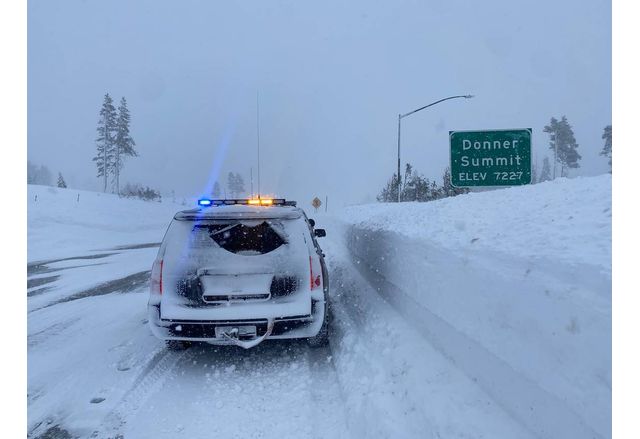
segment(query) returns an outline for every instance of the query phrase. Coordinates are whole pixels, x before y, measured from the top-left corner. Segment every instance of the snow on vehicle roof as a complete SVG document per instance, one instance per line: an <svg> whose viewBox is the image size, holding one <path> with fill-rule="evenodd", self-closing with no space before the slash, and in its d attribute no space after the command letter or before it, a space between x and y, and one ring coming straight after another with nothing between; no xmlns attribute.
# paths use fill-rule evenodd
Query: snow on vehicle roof
<svg viewBox="0 0 640 439"><path fill-rule="evenodd" d="M287 219L295 219L301 217L303 213L300 208L289 206L267 206L233 205L225 205L223 206L210 206L192 209L178 212L173 218L177 220L221 219L274 219L278 218Z"/></svg>

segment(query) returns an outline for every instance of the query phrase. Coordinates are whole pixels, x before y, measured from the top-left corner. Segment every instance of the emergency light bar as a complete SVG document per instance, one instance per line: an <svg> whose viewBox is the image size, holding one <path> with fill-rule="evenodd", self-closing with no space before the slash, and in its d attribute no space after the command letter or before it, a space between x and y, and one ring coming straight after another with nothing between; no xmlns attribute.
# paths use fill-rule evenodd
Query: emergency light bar
<svg viewBox="0 0 640 439"><path fill-rule="evenodd" d="M232 205L243 205L266 206L296 206L296 201L288 201L284 199L261 198L253 199L211 199L203 198L198 200L198 205L202 207Z"/></svg>

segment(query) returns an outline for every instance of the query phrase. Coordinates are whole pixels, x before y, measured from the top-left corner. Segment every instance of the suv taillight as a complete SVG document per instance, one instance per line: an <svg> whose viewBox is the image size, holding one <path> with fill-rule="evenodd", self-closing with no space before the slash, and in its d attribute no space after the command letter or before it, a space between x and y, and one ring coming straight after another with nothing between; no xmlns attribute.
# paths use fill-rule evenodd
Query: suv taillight
<svg viewBox="0 0 640 439"><path fill-rule="evenodd" d="M317 288L321 287L322 283L321 278L321 276L318 272L314 273L314 260L312 256L309 256L310 270L310 289L313 290ZM321 270L316 270L319 271Z"/></svg>
<svg viewBox="0 0 640 439"><path fill-rule="evenodd" d="M162 295L162 279L163 259L158 260L154 261L151 273L150 290L151 294Z"/></svg>

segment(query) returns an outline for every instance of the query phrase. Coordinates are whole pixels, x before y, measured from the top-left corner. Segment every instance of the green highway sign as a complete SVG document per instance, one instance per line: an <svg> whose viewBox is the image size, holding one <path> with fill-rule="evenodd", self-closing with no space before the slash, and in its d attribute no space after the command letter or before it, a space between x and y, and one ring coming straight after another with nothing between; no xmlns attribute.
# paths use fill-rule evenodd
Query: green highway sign
<svg viewBox="0 0 640 439"><path fill-rule="evenodd" d="M450 131L450 155L451 185L457 187L484 186L507 186L531 184L531 146L532 128L524 129L472 131Z"/></svg>

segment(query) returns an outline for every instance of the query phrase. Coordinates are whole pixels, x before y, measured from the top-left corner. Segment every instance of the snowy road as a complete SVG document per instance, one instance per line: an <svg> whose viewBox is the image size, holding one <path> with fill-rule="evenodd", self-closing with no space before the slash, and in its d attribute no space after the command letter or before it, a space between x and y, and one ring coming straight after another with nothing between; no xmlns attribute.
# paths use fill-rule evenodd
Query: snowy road
<svg viewBox="0 0 640 439"><path fill-rule="evenodd" d="M533 186L529 212L508 208L511 227L492 240L494 206L520 196L516 189L410 206L416 215L399 217L392 206L366 206L342 217L316 216L317 224L328 231L321 244L327 257L333 318L330 348L311 349L303 342L266 342L249 351L234 347L195 346L183 352L168 351L151 333L145 320L149 271L166 223L158 219L177 207L139 202L130 208L148 210L144 216L154 222L144 228L125 220L129 201L102 197L89 209L79 209L65 217L75 206L75 194L39 189L39 205L30 206L28 284L28 429L30 438L323 438L500 438L611 437L611 377L610 204L610 180L600 179ZM470 209L477 213L473 221L449 221ZM426 229L412 223L423 214L433 224ZM551 219L543 226L532 220L538 210ZM573 191L575 204L565 203L567 190ZM519 233L540 226L536 233ZM88 192L83 199L93 202Z"/></svg>
<svg viewBox="0 0 640 439"><path fill-rule="evenodd" d="M215 432L222 437L345 437L346 427L340 393L329 349L310 350L304 343L294 342L267 343L248 351L233 347L200 346L181 352L168 352L146 327L147 288L139 286L133 290L121 280L129 278L135 287L139 280L126 275L128 267L112 263L110 271L116 278L87 295L56 293L66 298L32 311L29 317L29 411L30 437L67 437L64 432L82 437L177 437L208 437ZM104 292L112 285L120 285L118 291Z"/></svg>
<svg viewBox="0 0 640 439"><path fill-rule="evenodd" d="M29 297L44 304L29 313L29 421L31 437L101 437L108 438L233 437L401 437L458 436L529 437L528 433L497 406L386 304L352 267L335 223L333 237L324 242L330 268L335 316L335 331L331 348L314 350L299 342L270 342L248 351L235 347L198 346L182 352L169 352L150 333L145 321L147 292L138 275L131 276L131 256L114 254L92 260L102 260L113 278L83 292L69 291L65 279L83 275L73 272L90 268L74 259L74 266L58 271L62 288ZM40 276L58 262L41 263L32 273ZM137 249L125 249L151 261L154 250L141 255ZM42 302L49 293L56 298L54 302ZM450 415L454 409L464 422Z"/></svg>

